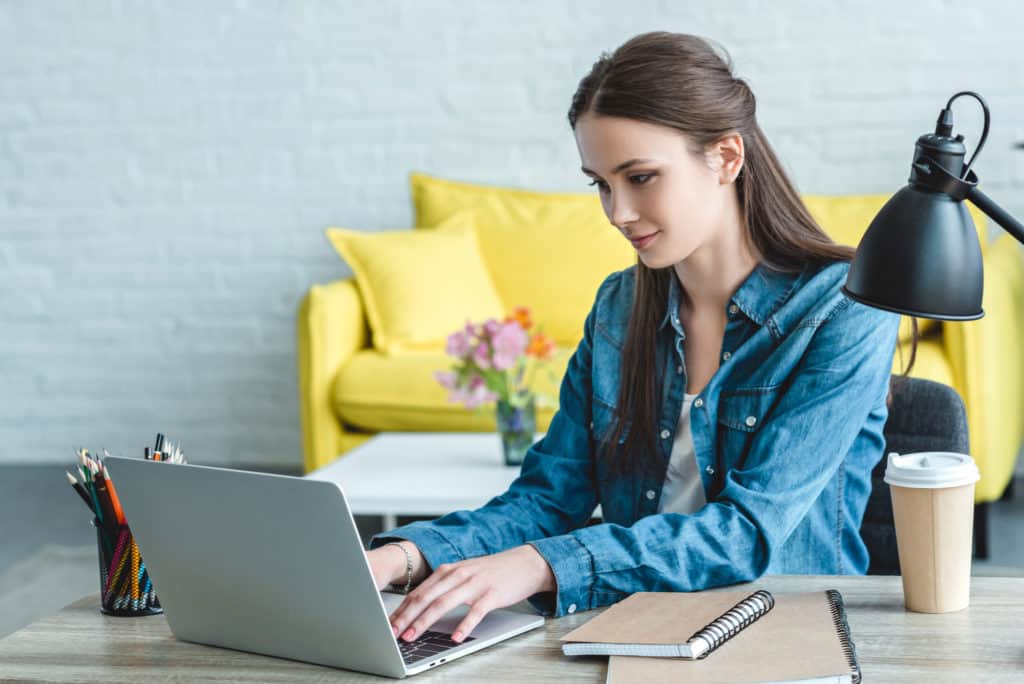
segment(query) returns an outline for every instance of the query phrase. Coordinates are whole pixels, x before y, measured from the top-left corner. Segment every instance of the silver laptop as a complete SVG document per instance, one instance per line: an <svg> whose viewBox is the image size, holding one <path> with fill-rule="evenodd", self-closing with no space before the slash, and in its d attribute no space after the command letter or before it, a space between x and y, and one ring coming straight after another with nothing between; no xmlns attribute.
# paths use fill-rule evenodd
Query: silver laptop
<svg viewBox="0 0 1024 684"><path fill-rule="evenodd" d="M448 638L468 609L465 605L449 613L410 646L394 637L387 616L401 603L402 595L378 592L342 488L333 482L220 468L115 457L105 459L125 513L172 632L182 640L399 678L427 670L542 625L544 617L510 608L491 612L460 645Z"/></svg>

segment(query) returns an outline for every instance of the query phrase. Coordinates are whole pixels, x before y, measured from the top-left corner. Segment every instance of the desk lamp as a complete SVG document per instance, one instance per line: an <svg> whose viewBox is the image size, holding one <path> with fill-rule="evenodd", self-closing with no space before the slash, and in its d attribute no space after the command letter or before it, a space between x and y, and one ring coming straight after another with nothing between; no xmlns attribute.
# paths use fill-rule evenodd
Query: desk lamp
<svg viewBox="0 0 1024 684"><path fill-rule="evenodd" d="M858 247L842 291L850 298L873 307L911 316L954 321L974 320L982 317L983 269L981 251L974 224L963 202L969 200L1019 241L1024 243L1024 227L978 188L978 179L971 167L987 138L990 119L988 106L978 93L964 91L953 95L939 115L934 133L923 134L917 140L908 184L889 199L870 224ZM970 160L964 166L965 148L962 135L953 136L952 102L964 95L976 98L984 111L984 124L981 138Z"/></svg>

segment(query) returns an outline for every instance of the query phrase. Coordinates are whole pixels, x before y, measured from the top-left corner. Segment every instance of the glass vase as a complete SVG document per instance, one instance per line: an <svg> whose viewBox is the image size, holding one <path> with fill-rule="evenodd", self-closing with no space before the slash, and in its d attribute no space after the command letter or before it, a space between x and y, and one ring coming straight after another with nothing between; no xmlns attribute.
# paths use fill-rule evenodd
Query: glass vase
<svg viewBox="0 0 1024 684"><path fill-rule="evenodd" d="M508 466L517 466L521 465L529 448L533 443L536 430L536 412L534 395L529 394L516 405L499 399L496 404L496 418L497 428L502 442L504 463Z"/></svg>

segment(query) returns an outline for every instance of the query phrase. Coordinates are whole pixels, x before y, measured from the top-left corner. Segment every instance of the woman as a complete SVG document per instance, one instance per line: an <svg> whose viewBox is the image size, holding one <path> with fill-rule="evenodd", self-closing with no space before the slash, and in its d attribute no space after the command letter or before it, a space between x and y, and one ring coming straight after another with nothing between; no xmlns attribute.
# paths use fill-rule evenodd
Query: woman
<svg viewBox="0 0 1024 684"><path fill-rule="evenodd" d="M461 642L488 611L524 600L555 617L612 603L635 591L690 591L756 579L764 573L863 574L869 559L858 532L870 490L870 472L882 455L887 395L899 317L854 303L840 294L853 250L833 244L810 217L757 124L752 91L706 42L694 36L657 32L637 36L599 60L580 84L568 113L585 174L594 180L609 220L637 250L638 264L603 281L561 385L559 408L545 437L530 449L518 480L483 508L404 526L373 539L368 557L378 586L419 584L390 618L396 635L411 641L458 604L471 607L451 638ZM586 525L597 503L602 507L603 523Z"/></svg>

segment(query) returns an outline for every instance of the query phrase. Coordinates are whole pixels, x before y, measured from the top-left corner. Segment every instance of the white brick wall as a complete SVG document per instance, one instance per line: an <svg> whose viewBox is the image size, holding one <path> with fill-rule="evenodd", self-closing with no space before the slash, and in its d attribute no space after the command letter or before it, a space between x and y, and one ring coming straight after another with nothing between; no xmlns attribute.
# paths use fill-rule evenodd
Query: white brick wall
<svg viewBox="0 0 1024 684"><path fill-rule="evenodd" d="M972 87L987 97L993 112L992 136L976 168L989 194L1024 216L1024 152L1010 150L1012 141L1024 139L1024 66L1017 49L1024 7L1006 2L704 1L353 2L5 1L0 10L0 462L67 462L78 445L135 454L160 430L183 441L197 462L295 466L300 460L293 326L294 309L309 285L348 275L321 233L328 223L370 229L407 227L411 217L406 174L413 169L464 180L555 190L587 190L565 114L576 83L599 53L644 30L665 29L709 35L726 45L759 97L761 122L803 191L827 193L893 192L905 182L914 139L929 129L949 94ZM959 129L973 141L981 118L967 100L957 108Z"/></svg>

